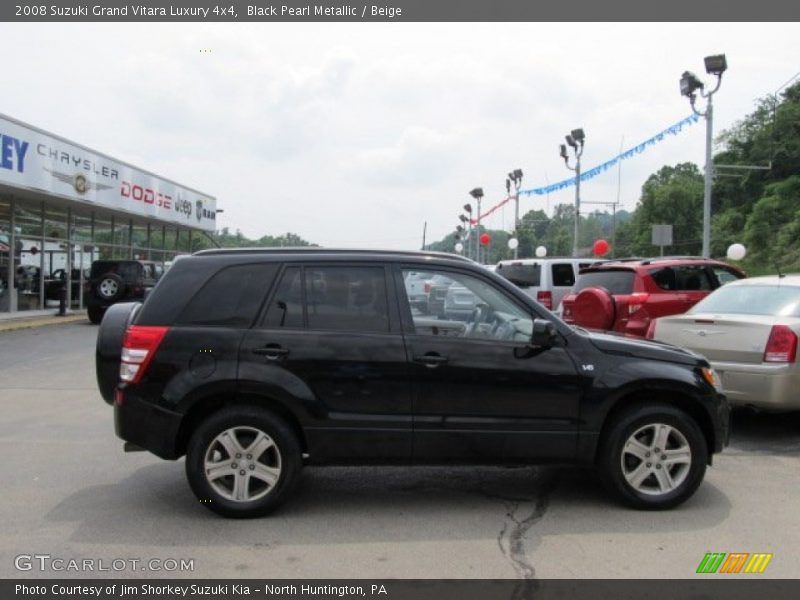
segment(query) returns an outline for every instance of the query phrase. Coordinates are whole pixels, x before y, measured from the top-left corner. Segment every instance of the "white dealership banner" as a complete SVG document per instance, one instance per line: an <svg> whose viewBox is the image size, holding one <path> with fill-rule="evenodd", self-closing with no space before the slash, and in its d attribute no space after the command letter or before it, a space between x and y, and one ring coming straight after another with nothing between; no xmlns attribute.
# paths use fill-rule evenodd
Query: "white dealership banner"
<svg viewBox="0 0 800 600"><path fill-rule="evenodd" d="M66 198L88 205L92 205L198 229L212 231L216 230L216 199L212 197L73 143L0 114L0 184Z"/></svg>

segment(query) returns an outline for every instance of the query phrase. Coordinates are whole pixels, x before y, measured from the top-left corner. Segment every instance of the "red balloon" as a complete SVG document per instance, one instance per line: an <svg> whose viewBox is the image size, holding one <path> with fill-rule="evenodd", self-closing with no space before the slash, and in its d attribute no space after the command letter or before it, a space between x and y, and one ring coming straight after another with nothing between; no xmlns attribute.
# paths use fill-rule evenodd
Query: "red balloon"
<svg viewBox="0 0 800 600"><path fill-rule="evenodd" d="M490 235L487 233L482 233L479 239L481 245L486 246L490 243L491 239Z"/></svg>
<svg viewBox="0 0 800 600"><path fill-rule="evenodd" d="M593 247L593 251L594 255L599 256L604 256L608 252L610 247L607 241L603 239L599 239L594 242Z"/></svg>

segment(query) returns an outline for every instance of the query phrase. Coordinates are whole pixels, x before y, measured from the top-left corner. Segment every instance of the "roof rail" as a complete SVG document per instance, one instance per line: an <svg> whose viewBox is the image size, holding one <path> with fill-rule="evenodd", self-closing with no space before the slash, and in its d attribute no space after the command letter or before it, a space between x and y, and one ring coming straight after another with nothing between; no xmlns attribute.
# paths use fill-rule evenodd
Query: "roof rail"
<svg viewBox="0 0 800 600"><path fill-rule="evenodd" d="M400 255L414 257L436 256L471 263L476 262L461 255L446 252L376 249L327 248L315 246L309 247L254 247L206 249L195 252L194 255L199 256L243 254L346 254L383 255Z"/></svg>

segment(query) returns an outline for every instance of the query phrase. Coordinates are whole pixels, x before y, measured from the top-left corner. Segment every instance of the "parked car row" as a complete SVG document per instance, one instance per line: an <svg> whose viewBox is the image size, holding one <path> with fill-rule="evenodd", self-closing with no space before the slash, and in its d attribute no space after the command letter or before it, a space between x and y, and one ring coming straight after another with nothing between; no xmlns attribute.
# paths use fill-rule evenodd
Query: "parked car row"
<svg viewBox="0 0 800 600"><path fill-rule="evenodd" d="M743 271L724 262L696 257L661 257L613 260L564 259L500 261L497 271L548 308L556 307L555 312L571 325L633 337L643 337L687 348L705 356L714 367L732 404L770 410L800 409L800 369L797 365L797 348L800 331L800 275L747 278ZM578 276L570 281L568 266L571 261Z"/></svg>

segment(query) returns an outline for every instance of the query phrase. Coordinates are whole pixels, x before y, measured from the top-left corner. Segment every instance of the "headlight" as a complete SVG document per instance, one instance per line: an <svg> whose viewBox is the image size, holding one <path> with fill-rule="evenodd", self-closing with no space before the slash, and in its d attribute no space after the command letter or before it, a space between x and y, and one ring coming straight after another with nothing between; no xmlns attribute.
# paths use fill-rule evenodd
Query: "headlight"
<svg viewBox="0 0 800 600"><path fill-rule="evenodd" d="M714 369L705 367L702 367L702 374L705 381L715 388L719 392L723 391L722 387L722 383L720 378Z"/></svg>

